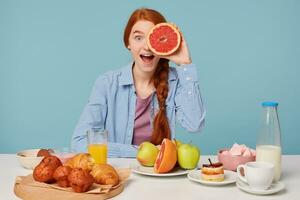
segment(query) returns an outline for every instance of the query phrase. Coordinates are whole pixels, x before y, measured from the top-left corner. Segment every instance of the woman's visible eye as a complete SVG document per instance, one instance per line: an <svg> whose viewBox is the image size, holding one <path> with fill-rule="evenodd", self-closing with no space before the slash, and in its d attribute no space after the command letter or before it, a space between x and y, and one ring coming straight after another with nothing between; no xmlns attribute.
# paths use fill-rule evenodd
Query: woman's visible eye
<svg viewBox="0 0 300 200"><path fill-rule="evenodd" d="M134 36L135 40L139 41L142 40L142 36L135 36L135 38Z"/></svg>

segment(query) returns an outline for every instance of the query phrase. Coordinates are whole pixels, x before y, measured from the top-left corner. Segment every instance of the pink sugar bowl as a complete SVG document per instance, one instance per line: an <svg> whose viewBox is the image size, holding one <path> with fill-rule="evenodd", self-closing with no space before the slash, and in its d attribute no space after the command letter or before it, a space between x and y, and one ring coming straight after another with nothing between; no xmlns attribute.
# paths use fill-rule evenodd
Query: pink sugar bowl
<svg viewBox="0 0 300 200"><path fill-rule="evenodd" d="M256 155L255 150L252 149L243 144L244 145L240 145L236 143L230 148L232 149L227 149L225 148L218 151L218 161L222 163L225 170L237 171L236 170L238 166L239 165L244 164L248 162L255 161Z"/></svg>

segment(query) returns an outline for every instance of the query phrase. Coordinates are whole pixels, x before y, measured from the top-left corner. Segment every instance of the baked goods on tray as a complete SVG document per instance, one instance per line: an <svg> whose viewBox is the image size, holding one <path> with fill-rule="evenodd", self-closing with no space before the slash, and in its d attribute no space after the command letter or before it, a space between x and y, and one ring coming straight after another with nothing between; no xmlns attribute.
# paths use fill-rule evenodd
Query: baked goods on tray
<svg viewBox="0 0 300 200"><path fill-rule="evenodd" d="M57 185L64 188L71 187L75 193L76 192L80 193L88 191L92 187L93 183L104 185L117 186L120 182L120 178L116 169L112 166L108 164L96 164L89 154L85 153L79 153L72 158L64 164L62 164L59 158L55 156L50 156L44 157L37 167L34 168L33 175L34 180L40 182L51 184L52 183L57 183Z"/></svg>

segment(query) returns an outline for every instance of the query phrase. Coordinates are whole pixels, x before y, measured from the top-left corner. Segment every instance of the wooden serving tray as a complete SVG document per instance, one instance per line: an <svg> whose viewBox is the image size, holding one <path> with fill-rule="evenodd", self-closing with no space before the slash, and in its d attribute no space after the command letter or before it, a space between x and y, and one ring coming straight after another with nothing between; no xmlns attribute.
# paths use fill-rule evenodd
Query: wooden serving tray
<svg viewBox="0 0 300 200"><path fill-rule="evenodd" d="M130 174L130 170L126 169L122 170L117 170L120 177L121 181L118 185L113 187L109 186L94 184L90 190L85 193L78 193L74 192L71 188L61 188L55 184L51 184L41 183L34 180L31 174L27 176L20 176L16 177L14 188L14 193L20 198L26 200L51 200L55 199L72 200L83 200L81 199L90 200L102 200L111 198L121 193L124 189L124 184L126 180Z"/></svg>
<svg viewBox="0 0 300 200"><path fill-rule="evenodd" d="M69 192L61 190L59 190L51 188L43 188L19 184L15 184L14 191L15 195L24 200L51 200L55 199L74 200L102 200L111 198L119 194L123 191L124 187L123 185L107 193L103 194L93 194L81 193Z"/></svg>

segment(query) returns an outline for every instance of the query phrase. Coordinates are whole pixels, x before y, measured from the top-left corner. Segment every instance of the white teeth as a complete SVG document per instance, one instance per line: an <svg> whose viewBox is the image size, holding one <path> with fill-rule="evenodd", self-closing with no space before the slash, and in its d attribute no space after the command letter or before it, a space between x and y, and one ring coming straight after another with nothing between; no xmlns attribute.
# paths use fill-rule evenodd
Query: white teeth
<svg viewBox="0 0 300 200"><path fill-rule="evenodd" d="M140 54L143 56L148 57L152 56L152 54Z"/></svg>

